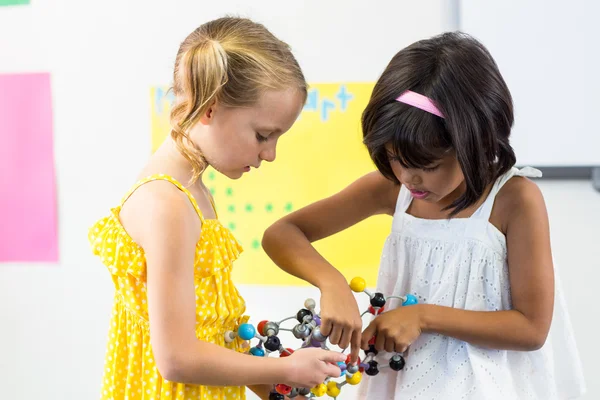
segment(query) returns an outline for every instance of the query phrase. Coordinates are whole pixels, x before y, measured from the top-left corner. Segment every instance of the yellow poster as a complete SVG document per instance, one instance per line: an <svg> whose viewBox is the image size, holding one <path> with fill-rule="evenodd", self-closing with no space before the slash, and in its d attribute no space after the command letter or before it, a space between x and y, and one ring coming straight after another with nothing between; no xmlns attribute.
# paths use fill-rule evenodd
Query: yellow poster
<svg viewBox="0 0 600 400"><path fill-rule="evenodd" d="M234 266L234 280L241 284L286 285L304 285L304 282L280 270L266 255L261 247L262 234L268 226L286 214L339 191L362 175L374 170L374 166L363 144L360 126L360 116L369 99L373 87L373 83L311 84L306 105L297 122L279 141L276 160L272 163L263 163L259 170L253 170L238 180L232 181L211 169L205 172L203 180L214 196L221 222L232 231L245 250ZM363 276L369 286L375 286L381 251L385 240L390 231L391 218L377 215L343 232L314 244L324 257L343 273L348 280L355 276ZM169 118L170 106L173 98L167 87L156 87L151 89L152 127L152 150L156 149L170 131Z"/></svg>

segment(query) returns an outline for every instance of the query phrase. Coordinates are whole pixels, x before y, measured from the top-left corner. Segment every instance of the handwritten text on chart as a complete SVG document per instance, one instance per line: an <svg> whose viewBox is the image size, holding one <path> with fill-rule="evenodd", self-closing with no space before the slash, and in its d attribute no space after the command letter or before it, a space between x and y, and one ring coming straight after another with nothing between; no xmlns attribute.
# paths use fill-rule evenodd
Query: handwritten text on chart
<svg viewBox="0 0 600 400"><path fill-rule="evenodd" d="M348 102L354 98L352 94L348 92L345 85L340 85L338 91L335 96L335 99L325 98L321 98L318 89L310 89L308 93L307 100L305 105L303 111L313 112L320 112L321 120L325 123L329 118L330 112L335 110L338 104L341 111L345 112L348 106Z"/></svg>
<svg viewBox="0 0 600 400"><path fill-rule="evenodd" d="M331 112L336 110L339 107L340 112L344 112L347 110L348 104L354 97L351 93L349 93L345 85L340 85L334 99L323 97L320 94L319 89L315 88L309 90L306 103L303 109L304 112L319 112L322 121L324 122L328 121ZM167 101L170 107L174 100L174 95L172 90L165 90L158 86L155 91L155 98L154 98L156 114L161 116L164 110L163 102Z"/></svg>

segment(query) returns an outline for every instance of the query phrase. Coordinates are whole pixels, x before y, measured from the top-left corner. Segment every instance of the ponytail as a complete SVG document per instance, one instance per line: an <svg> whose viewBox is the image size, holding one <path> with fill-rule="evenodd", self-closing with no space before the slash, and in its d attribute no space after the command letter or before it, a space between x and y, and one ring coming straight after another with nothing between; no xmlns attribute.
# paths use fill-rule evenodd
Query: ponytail
<svg viewBox="0 0 600 400"><path fill-rule="evenodd" d="M175 91L181 94L182 101L174 106L171 112L172 129L171 136L184 157L191 163L193 171L191 183L195 182L206 168L207 163L200 149L193 143L188 134L188 130L195 125L205 112L218 98L222 87L228 82L228 60L226 51L217 40L204 40L183 53L176 71L178 86Z"/></svg>

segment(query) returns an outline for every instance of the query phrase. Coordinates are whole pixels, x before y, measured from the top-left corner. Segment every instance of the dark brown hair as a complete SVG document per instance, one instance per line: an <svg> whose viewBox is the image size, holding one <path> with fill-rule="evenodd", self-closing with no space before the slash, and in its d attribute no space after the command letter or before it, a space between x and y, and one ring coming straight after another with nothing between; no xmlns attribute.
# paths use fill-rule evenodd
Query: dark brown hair
<svg viewBox="0 0 600 400"><path fill-rule="evenodd" d="M390 180L399 183L390 166L390 155L385 147L390 144L394 154L405 168L423 168L440 158L447 151L454 150L466 181L466 192L448 207L453 215L476 203L484 193L486 187L513 166L516 160L514 152L509 143L509 137L514 120L511 94L494 60L488 51L479 41L464 33L454 32L439 35L429 39L416 42L400 51L394 56L377 82L362 117L363 139L371 157L379 171ZM395 100L407 89L429 97L446 117L442 118Z"/></svg>

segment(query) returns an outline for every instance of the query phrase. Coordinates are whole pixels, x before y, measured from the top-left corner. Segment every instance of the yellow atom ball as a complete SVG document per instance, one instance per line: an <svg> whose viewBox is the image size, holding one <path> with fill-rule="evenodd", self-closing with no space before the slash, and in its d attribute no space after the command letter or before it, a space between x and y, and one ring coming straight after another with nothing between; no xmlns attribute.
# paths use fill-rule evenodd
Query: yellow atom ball
<svg viewBox="0 0 600 400"><path fill-rule="evenodd" d="M327 390L327 387L324 383L320 384L311 389L311 394L312 392L315 396L320 397L326 394Z"/></svg>
<svg viewBox="0 0 600 400"><path fill-rule="evenodd" d="M341 390L340 389L335 381L329 381L327 385L327 395L334 398L339 396Z"/></svg>
<svg viewBox="0 0 600 400"><path fill-rule="evenodd" d="M366 282L363 278L359 277L356 277L351 280L350 285L351 290L358 293L363 292L366 288Z"/></svg>
<svg viewBox="0 0 600 400"><path fill-rule="evenodd" d="M362 375L360 371L358 371L355 373L350 377L346 376L346 381L351 385L355 385L360 383L362 378Z"/></svg>

